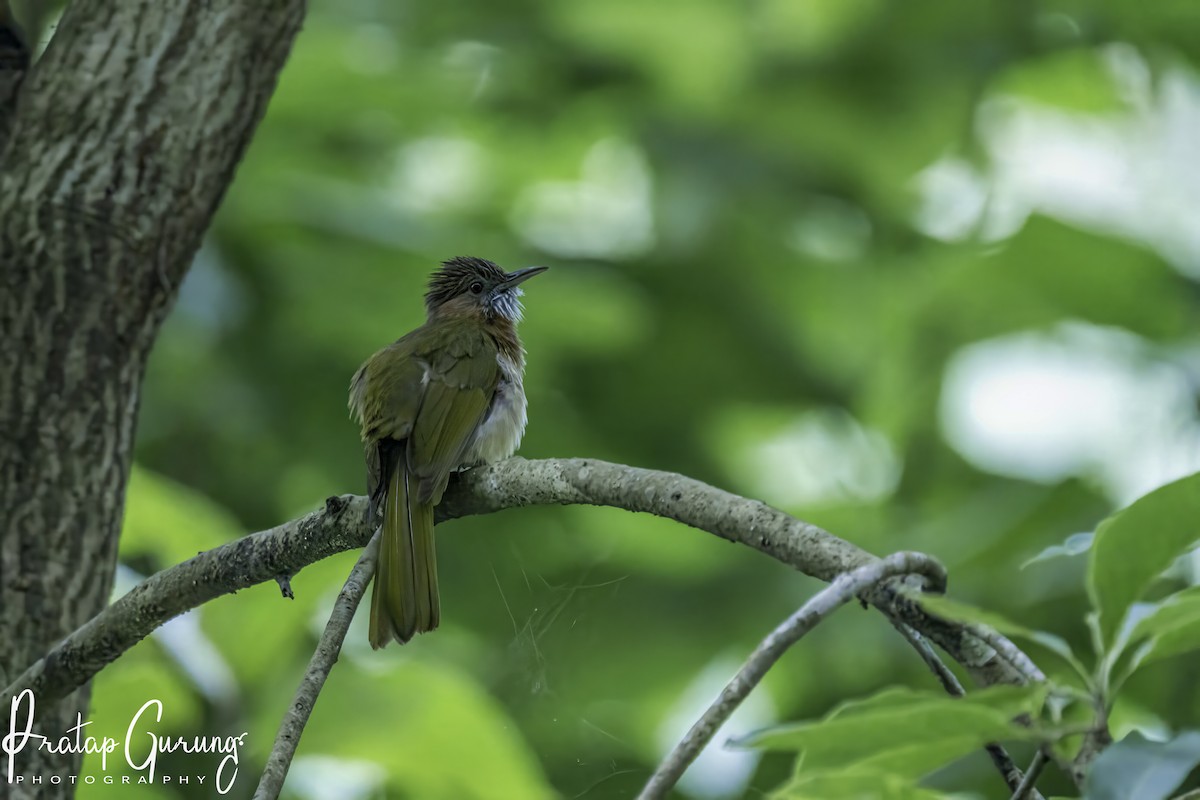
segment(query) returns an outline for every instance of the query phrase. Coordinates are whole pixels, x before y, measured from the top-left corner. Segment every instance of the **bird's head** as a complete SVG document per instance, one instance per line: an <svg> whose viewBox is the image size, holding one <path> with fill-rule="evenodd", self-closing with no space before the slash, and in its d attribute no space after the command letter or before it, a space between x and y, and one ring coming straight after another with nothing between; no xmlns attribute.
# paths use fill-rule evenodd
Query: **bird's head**
<svg viewBox="0 0 1200 800"><path fill-rule="evenodd" d="M493 262L482 258L461 256L446 260L431 278L424 301L430 318L439 313L477 314L481 313L489 318L500 317L514 323L521 319L522 307L519 299L522 294L519 285L527 279L547 270L543 265L507 272Z"/></svg>

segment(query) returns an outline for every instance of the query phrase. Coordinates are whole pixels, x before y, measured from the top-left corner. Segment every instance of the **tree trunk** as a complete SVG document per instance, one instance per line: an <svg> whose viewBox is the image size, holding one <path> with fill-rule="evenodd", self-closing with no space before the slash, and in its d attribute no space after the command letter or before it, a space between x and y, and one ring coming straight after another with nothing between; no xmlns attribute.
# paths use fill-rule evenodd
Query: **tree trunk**
<svg viewBox="0 0 1200 800"><path fill-rule="evenodd" d="M0 342L0 656L0 682L13 677L106 605L111 590L142 375L157 332L272 91L304 12L304 0L77 0L69 7L44 55L28 72L0 0ZM79 756L50 754L25 747L10 777L4 757L0 797L69 797L74 793L69 779L50 786L51 776L78 775ZM59 739L88 708L86 687L53 707L37 706L35 732ZM6 734L9 709L0 709Z"/></svg>

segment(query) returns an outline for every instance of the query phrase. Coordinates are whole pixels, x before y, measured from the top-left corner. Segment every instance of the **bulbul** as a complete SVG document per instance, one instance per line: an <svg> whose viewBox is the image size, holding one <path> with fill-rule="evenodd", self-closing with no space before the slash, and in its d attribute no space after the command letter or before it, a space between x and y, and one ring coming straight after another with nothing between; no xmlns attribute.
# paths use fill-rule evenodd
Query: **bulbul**
<svg viewBox="0 0 1200 800"><path fill-rule="evenodd" d="M548 269L536 266L508 273L489 260L458 256L443 263L431 277L425 299L427 318L422 326L375 353L356 371L350 386L349 409L361 428L367 465L371 520L382 511L382 536L371 603L369 637L372 648L381 648L393 639L405 644L416 634L437 628L440 618L434 534L434 507L440 502L451 471L508 457L516 451L527 423L527 405L523 387L524 351L516 330L522 315L520 283Z"/></svg>

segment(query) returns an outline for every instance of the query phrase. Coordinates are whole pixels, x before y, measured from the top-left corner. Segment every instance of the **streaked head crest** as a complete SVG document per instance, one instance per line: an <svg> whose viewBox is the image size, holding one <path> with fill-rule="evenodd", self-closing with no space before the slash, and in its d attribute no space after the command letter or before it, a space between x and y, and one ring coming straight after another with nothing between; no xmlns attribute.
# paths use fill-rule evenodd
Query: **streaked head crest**
<svg viewBox="0 0 1200 800"><path fill-rule="evenodd" d="M507 276L503 269L493 262L482 258L467 256L459 256L444 261L439 269L431 276L425 298L426 308L431 311L443 303L462 293L470 291L472 283L479 281L487 289L504 280Z"/></svg>

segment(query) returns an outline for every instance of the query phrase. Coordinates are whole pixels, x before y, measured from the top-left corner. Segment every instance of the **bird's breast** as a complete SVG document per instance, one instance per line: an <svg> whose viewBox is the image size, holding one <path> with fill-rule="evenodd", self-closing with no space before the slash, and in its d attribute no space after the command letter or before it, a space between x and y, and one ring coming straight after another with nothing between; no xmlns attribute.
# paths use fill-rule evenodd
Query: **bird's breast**
<svg viewBox="0 0 1200 800"><path fill-rule="evenodd" d="M477 429L471 446L468 450L465 465L494 462L512 455L519 446L527 421L527 405L522 380L522 365L500 354L498 359L502 375L487 416Z"/></svg>

